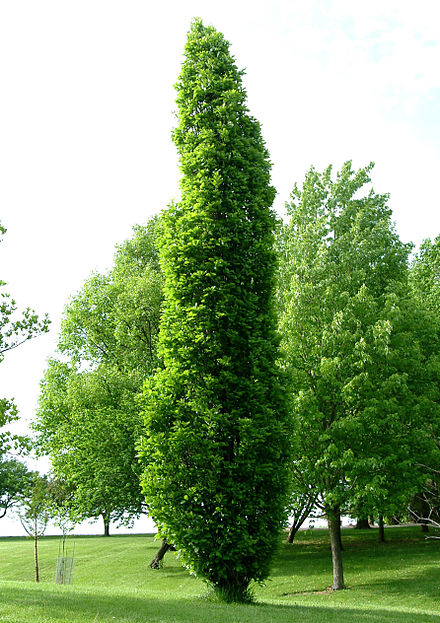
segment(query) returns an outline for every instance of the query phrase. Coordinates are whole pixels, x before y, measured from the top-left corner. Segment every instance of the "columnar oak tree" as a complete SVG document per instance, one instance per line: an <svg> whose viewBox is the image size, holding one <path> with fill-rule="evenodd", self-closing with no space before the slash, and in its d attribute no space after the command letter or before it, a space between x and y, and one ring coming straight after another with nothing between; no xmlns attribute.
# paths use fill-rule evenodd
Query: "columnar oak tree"
<svg viewBox="0 0 440 623"><path fill-rule="evenodd" d="M249 582L266 578L279 531L284 521L287 441L286 410L275 363L277 355L276 325L272 298L275 264L273 245L274 215L270 208L275 195L270 183L270 163L258 122L249 115L241 73L229 53L229 45L220 33L197 20L192 23L186 46L186 57L177 87L179 124L173 135L180 157L182 198L163 215L159 247L165 276L165 301L160 332L160 346L165 366L152 383L147 383L144 392L146 432L140 448L145 468L143 484L149 509L162 535L175 545L190 568L205 578L219 596L228 600L247 600Z"/></svg>

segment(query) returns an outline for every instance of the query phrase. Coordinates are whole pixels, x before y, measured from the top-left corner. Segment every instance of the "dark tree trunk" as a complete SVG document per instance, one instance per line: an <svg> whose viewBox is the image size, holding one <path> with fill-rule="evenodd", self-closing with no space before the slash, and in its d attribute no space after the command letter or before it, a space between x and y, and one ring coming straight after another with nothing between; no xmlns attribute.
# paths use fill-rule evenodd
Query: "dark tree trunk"
<svg viewBox="0 0 440 623"><path fill-rule="evenodd" d="M371 526L367 517L363 517L361 518L357 518L356 529L370 529Z"/></svg>
<svg viewBox="0 0 440 623"><path fill-rule="evenodd" d="M38 527L37 520L35 517L34 528L34 550L35 572L35 581L39 583L39 572L38 551Z"/></svg>
<svg viewBox="0 0 440 623"><path fill-rule="evenodd" d="M382 515L379 515L378 521L379 523L379 542L385 542L385 541L384 520Z"/></svg>
<svg viewBox="0 0 440 623"><path fill-rule="evenodd" d="M150 564L150 568L155 569L160 569L160 563L164 557L167 551L171 550L174 551L175 549L172 544L169 544L165 538L161 544L156 554Z"/></svg>
<svg viewBox="0 0 440 623"><path fill-rule="evenodd" d="M426 500L422 497L421 504L421 518L420 522L421 524L421 529L423 533L427 533L429 531L428 522L428 518L430 511L429 505Z"/></svg>
<svg viewBox="0 0 440 623"><path fill-rule="evenodd" d="M293 543L294 540L297 533L301 526L301 524L299 525L294 522L290 527L288 537L287 535L286 543Z"/></svg>
<svg viewBox="0 0 440 623"><path fill-rule="evenodd" d="M313 501L305 506L302 512L297 516L294 515L294 518L287 537L286 543L293 543L295 537L297 532L309 515L314 505L314 497Z"/></svg>
<svg viewBox="0 0 440 623"><path fill-rule="evenodd" d="M293 543L295 537L298 530L300 526L293 522L289 530L288 536L286 540L286 543Z"/></svg>
<svg viewBox="0 0 440 623"><path fill-rule="evenodd" d="M109 535L110 537L110 520L109 516L105 515L103 515L104 527L104 536L108 537Z"/></svg>
<svg viewBox="0 0 440 623"><path fill-rule="evenodd" d="M333 579L332 590L340 590L345 588L343 574L341 543L340 530L340 516L339 509L331 509L333 510L327 513L331 552L332 556L333 574Z"/></svg>
<svg viewBox="0 0 440 623"><path fill-rule="evenodd" d="M339 512L337 518L338 519L337 524L338 522L338 535L340 550L343 551L344 551L343 542L342 542L341 521L341 516Z"/></svg>

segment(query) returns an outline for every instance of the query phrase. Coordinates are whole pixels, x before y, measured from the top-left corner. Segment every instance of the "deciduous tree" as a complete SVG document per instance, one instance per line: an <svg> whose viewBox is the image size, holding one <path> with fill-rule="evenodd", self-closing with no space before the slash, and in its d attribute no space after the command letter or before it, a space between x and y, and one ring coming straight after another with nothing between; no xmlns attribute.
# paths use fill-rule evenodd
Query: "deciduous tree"
<svg viewBox="0 0 440 623"><path fill-rule="evenodd" d="M279 241L280 254L279 301L282 310L280 327L286 368L290 381L291 410L294 416L297 457L292 467L300 485L306 491L314 490L328 518L333 562L333 589L344 588L339 539L339 515L348 504L359 512L386 514L402 504L416 485L419 475L413 468L414 458L427 442L425 428L427 413L435 407L433 378L426 374L426 357L423 346L424 332L407 285L407 259L410 247L400 241L393 227L386 197L364 189L373 165L355 172L348 161L333 181L331 166L320 174L313 168L307 173L302 189L295 185L288 208L291 221L283 228Z"/></svg>
<svg viewBox="0 0 440 623"><path fill-rule="evenodd" d="M6 283L0 279L0 363L4 360L5 353L19 346L28 340L48 330L49 322L47 315L41 320L34 311L29 308L20 313L15 300L4 290ZM17 409L12 398L4 398L0 399L0 429L18 419ZM21 436L14 435L3 429L0 433L0 455L8 451L12 445L17 448L27 445L26 439ZM6 230L0 223L0 243Z"/></svg>
<svg viewBox="0 0 440 623"><path fill-rule="evenodd" d="M18 514L22 525L26 533L33 539L34 547L35 582L40 582L39 571L38 544L38 540L44 533L50 518L50 494L47 477L34 473L28 488L22 493L21 505Z"/></svg>
<svg viewBox="0 0 440 623"><path fill-rule="evenodd" d="M162 276L155 246L156 219L152 219L145 227L136 227L132 238L118 248L113 268L106 274L93 274L65 309L59 341L62 360L51 360L42 382L39 407L35 424L40 450L50 456L54 475L76 490L70 508L73 517L103 518L107 535L111 521L124 521L145 511L139 481L140 469L137 457L136 444L140 434L141 419L136 399L145 378L158 364L156 348L162 292Z"/></svg>
<svg viewBox="0 0 440 623"><path fill-rule="evenodd" d="M28 471L26 465L15 458L5 458L0 463L0 518L4 517L8 511L19 503L20 497L29 486L32 477L32 473Z"/></svg>
<svg viewBox="0 0 440 623"><path fill-rule="evenodd" d="M426 332L426 350L430 355L430 365L427 369L427 373L432 375L433 369L439 376L440 362L440 345L439 341L440 331L440 235L433 240L425 239L422 244L418 253L414 256L410 269L410 283L421 314L429 315ZM421 521L423 531L428 531L428 525L435 525L431 520L438 521L440 514L440 419L438 411L432 409L426 429L429 431L432 443L430 448L419 461L419 466L426 470L426 480L411 505L413 515Z"/></svg>

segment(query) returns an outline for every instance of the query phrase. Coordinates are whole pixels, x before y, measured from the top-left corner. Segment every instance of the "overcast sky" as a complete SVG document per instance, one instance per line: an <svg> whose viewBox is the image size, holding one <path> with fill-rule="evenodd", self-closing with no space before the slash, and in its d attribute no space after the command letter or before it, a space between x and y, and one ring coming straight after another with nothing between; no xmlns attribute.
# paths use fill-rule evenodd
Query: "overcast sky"
<svg viewBox="0 0 440 623"><path fill-rule="evenodd" d="M278 192L275 205L280 214L295 181L300 182L311 164L321 169L331 163L338 169L346 159L352 159L356 168L374 160L373 185L377 192L389 192L397 229L403 239L415 242L440 234L439 176L440 166L440 2L436 0L388 0L360 2L349 0L189 0L152 2L135 0L6 0L0 3L0 221L8 230L0 249L0 277L22 307L29 305L52 318L52 332L8 353L0 368L0 396L15 397L24 422L33 419L40 380L48 357L54 352L60 317L69 296L77 292L92 270L104 270L111 265L115 245L130 236L131 227L163 209L179 193L177 159L170 135L174 122L175 85L183 57L183 48L192 17L198 16L224 33L240 68L245 68L249 108L261 124L273 164L273 182Z"/></svg>

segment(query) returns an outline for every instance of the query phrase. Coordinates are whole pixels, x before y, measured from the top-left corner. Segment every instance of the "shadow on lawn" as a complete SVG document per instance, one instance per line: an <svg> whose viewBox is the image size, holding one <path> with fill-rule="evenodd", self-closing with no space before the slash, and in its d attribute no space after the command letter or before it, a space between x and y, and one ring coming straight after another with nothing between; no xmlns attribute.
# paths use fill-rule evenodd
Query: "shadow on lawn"
<svg viewBox="0 0 440 623"><path fill-rule="evenodd" d="M438 560L440 569L440 541L425 541L422 535L420 539L409 540L391 541L381 544L369 541L361 542L351 542L346 539L343 555L343 561L347 574L355 572L359 569L365 570L365 564L371 564L371 570L386 569L391 573L395 570L401 570L403 563L409 567L420 565L420 559L429 555L429 559L432 565L433 558ZM273 566L271 577L291 576L293 570L295 575L303 577L314 576L321 573L326 575L331 568L331 554L329 545L326 541L308 543L303 541L289 545L282 544ZM402 543L405 543L406 551L402 550ZM404 554L405 560L401 559Z"/></svg>
<svg viewBox="0 0 440 623"><path fill-rule="evenodd" d="M18 623L26 623L31 620L52 623L65 621L87 623L96 622L105 623L146 621L152 623L222 623L229 621L236 623L291 623L296 620L305 623L395 623L439 623L440 615L431 615L423 613L358 609L336 606L332 607L260 604L248 605L227 605L211 603L202 599L163 599L156 596L143 597L105 594L92 594L63 587L30 588L25 586L19 589L3 585L0 589L1 606L12 609L14 618L2 617L2 620Z"/></svg>
<svg viewBox="0 0 440 623"><path fill-rule="evenodd" d="M430 563L428 567L413 569L409 566L403 577L397 578L374 578L368 582L356 584L356 588L365 587L375 587L375 591L379 591L383 594L399 594L419 596L423 595L433 600L433 603L440 609L439 584L440 586L440 567Z"/></svg>

